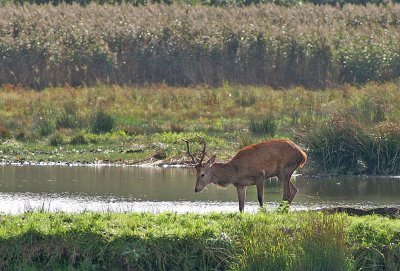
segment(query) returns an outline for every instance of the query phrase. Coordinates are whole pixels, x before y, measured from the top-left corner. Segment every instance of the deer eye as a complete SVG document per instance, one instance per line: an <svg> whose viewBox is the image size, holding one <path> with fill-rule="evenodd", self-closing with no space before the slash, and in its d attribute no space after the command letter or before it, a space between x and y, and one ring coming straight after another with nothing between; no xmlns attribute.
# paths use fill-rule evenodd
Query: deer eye
<svg viewBox="0 0 400 271"><path fill-rule="evenodd" d="M204 177L204 173L203 174L202 172L201 177Z"/></svg>

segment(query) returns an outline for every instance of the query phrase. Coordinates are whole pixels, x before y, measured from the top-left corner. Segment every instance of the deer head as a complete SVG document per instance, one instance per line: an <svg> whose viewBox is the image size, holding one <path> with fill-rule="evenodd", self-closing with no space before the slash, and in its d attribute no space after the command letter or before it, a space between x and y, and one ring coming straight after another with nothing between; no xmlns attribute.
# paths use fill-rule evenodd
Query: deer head
<svg viewBox="0 0 400 271"><path fill-rule="evenodd" d="M204 139L205 138L199 137L201 136L196 135L200 140L200 141L203 146L201 150L200 151L200 158L195 157L190 151L189 142L189 140L187 140L183 139L183 140L186 144L187 148L187 155L192 159L194 166L196 170L196 177L197 179L195 188L195 192L201 192L204 188L206 186L213 181L213 175L212 171L211 166L214 162L216 158L216 156L215 155L210 158L207 162L203 164L203 161L206 154L206 143Z"/></svg>

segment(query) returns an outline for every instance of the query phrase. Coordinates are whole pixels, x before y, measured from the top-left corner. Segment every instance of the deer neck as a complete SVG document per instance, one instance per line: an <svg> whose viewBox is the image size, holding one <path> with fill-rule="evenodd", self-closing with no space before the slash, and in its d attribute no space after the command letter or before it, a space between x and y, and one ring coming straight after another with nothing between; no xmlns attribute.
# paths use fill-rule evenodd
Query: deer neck
<svg viewBox="0 0 400 271"><path fill-rule="evenodd" d="M214 181L213 182L218 185L223 187L235 181L234 175L234 171L231 165L223 163L215 163L212 165Z"/></svg>

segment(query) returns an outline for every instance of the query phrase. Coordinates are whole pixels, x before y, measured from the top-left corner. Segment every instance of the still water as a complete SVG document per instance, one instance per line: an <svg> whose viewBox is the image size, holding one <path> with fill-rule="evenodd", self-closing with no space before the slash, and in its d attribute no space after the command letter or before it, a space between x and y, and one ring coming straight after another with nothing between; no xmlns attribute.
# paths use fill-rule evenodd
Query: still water
<svg viewBox="0 0 400 271"><path fill-rule="evenodd" d="M154 212L171 211L180 213L191 212L205 213L212 211L237 211L238 207L236 190L232 185L225 189L221 189L213 185L209 185L208 189L199 194L194 193L195 174L193 169L175 168L152 168L101 166L94 167L76 166L72 167L64 166L25 166L4 165L0 167L0 212L7 213L18 213L33 210L81 212L86 210L99 211L138 212ZM299 190L292 204L292 209L313 209L325 207L344 206L373 208L385 206L400 207L400 177L363 177L307 178L299 176L293 178L295 184ZM267 210L277 208L282 196L282 187L280 182L274 178L265 182L264 196ZM247 202L245 206L245 211L256 212L258 208L256 191L255 187L249 187L247 194Z"/></svg>

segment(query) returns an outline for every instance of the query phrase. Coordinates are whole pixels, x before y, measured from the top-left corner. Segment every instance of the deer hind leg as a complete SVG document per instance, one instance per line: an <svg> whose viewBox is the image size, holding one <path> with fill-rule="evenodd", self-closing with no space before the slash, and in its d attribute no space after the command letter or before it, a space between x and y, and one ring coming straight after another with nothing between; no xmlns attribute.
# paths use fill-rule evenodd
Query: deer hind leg
<svg viewBox="0 0 400 271"><path fill-rule="evenodd" d="M246 197L246 191L247 187L246 186L242 186L238 185L236 186L239 200L239 211L242 212L243 212L244 208L244 204Z"/></svg>
<svg viewBox="0 0 400 271"><path fill-rule="evenodd" d="M297 189L294 184L290 181L290 178L289 180L290 191L290 196L288 200L288 201L290 204L293 200L298 190Z"/></svg>
<svg viewBox="0 0 400 271"><path fill-rule="evenodd" d="M291 195L290 194L290 178L288 178L285 176L280 176L278 177L281 182L282 182L283 186L283 196L282 200L284 201L288 201L290 204L289 200Z"/></svg>
<svg viewBox="0 0 400 271"><path fill-rule="evenodd" d="M291 176L294 171L290 169L285 171L278 176L278 178L282 181L283 185L283 199L284 201L288 201L290 203L292 202L297 192L297 188L294 185L290 180Z"/></svg>

